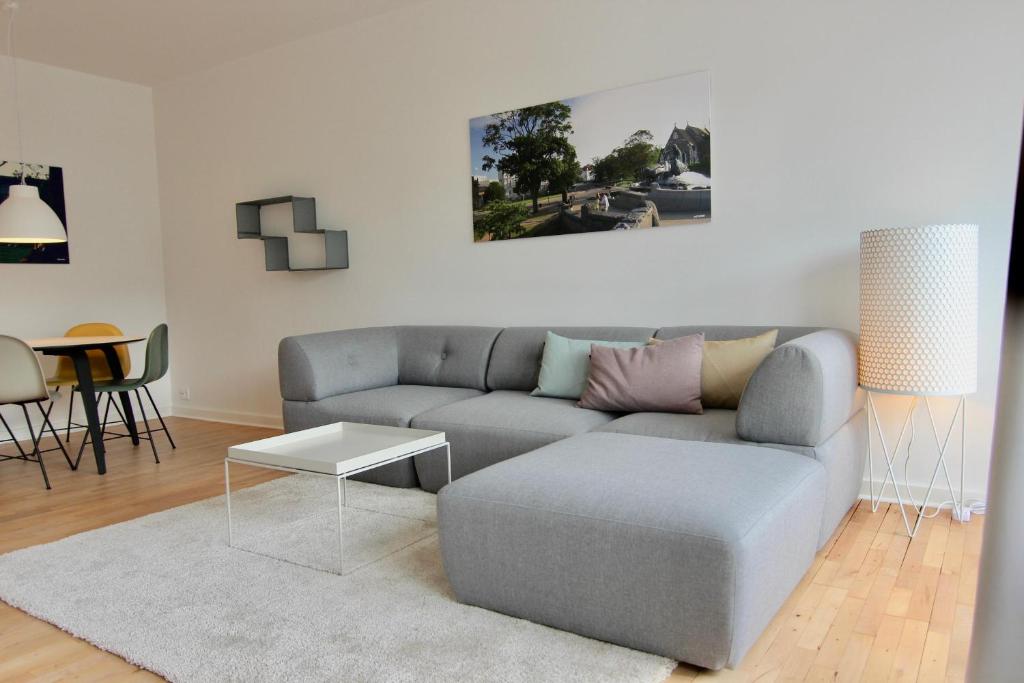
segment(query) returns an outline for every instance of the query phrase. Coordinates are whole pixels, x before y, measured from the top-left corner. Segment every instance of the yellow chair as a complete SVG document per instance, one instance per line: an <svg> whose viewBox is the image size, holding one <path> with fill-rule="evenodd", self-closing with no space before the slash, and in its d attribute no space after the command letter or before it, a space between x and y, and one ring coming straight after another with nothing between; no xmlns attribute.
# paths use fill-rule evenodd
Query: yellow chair
<svg viewBox="0 0 1024 683"><path fill-rule="evenodd" d="M74 395L77 384L77 376L72 359L68 357L59 357L55 374L47 380L47 385L58 390L64 386L70 386L71 390L65 439L70 443L70 431L72 427L84 427L71 421L74 399ZM95 322L76 325L65 332L66 337L123 335L122 330L110 323ZM94 382L109 381L113 380L113 375L103 350L94 349L86 352ZM117 345L115 349L125 377L130 372L130 356L127 345Z"/></svg>

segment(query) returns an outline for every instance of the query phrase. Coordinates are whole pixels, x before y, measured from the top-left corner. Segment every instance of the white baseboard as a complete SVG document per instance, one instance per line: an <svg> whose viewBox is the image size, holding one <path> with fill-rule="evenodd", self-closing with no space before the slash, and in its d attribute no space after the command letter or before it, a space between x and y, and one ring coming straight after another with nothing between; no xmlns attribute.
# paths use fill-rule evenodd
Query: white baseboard
<svg viewBox="0 0 1024 683"><path fill-rule="evenodd" d="M278 414L271 415L238 411L228 411L175 404L171 409L171 414L175 416L180 417L248 426L253 426L283 429L282 417Z"/></svg>
<svg viewBox="0 0 1024 683"><path fill-rule="evenodd" d="M941 503L949 499L949 492L937 482L929 500L930 505ZM920 504L923 500L928 487L926 483L911 483L909 488L916 502ZM889 503L898 503L890 480L884 491L885 495L881 496L881 501ZM985 501L985 492L966 490L964 497L964 501ZM866 479L862 483L860 499L870 499L870 480ZM904 504L908 503L905 487L901 481L900 495L904 497ZM881 482L880 478L874 485L875 492L877 496Z"/></svg>

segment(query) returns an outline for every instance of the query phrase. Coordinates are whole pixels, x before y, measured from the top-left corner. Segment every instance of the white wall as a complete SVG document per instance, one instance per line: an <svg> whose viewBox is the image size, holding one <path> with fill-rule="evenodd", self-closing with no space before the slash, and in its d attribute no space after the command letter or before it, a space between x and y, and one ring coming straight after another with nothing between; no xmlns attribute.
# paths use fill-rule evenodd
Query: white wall
<svg viewBox="0 0 1024 683"><path fill-rule="evenodd" d="M969 490L984 489L1021 109L1024 7L1020 2L823 2L537 1L510 3L454 0L429 3L299 41L156 88L158 155L175 391L190 389L192 401L176 403L179 412L273 424L279 417L275 347L282 336L346 327L397 323L548 324L620 324L749 323L833 325L857 329L857 235L865 228L935 222L976 222L982 226L981 390L971 401ZM702 69L712 70L714 220L700 226L473 244L470 225L468 119L473 116ZM350 230L352 268L345 273L265 273L260 243L234 239L234 202L289 193L316 196L321 224ZM922 462L910 479L926 477Z"/></svg>
<svg viewBox="0 0 1024 683"><path fill-rule="evenodd" d="M56 265L0 264L0 333L27 338L59 335L76 323L95 321L114 322L127 333L147 334L154 325L166 320L152 93L150 88L19 60L19 86L26 160L63 167L71 264ZM17 159L13 97L5 65L0 77L0 158ZM154 385L154 397L160 406L170 404L169 380ZM133 366L141 372L144 355L143 344L131 346ZM55 412L61 424L66 417L67 391ZM51 372L56 359L45 358L44 368ZM5 408L5 415L13 419L14 411Z"/></svg>

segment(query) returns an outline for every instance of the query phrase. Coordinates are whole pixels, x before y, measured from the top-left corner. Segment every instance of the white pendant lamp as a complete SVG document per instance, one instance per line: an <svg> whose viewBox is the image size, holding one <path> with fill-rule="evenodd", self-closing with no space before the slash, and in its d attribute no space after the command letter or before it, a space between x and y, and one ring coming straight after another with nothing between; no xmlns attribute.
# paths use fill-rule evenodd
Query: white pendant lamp
<svg viewBox="0 0 1024 683"><path fill-rule="evenodd" d="M18 101L17 64L14 54L13 39L14 16L18 6L16 2L9 1L4 5L10 14L8 29L8 52L11 70L19 148L19 158L21 170L21 184L9 186L9 197L0 204L0 243L23 243L38 244L67 242L67 237L62 222L49 206L39 196L38 188L26 183L27 169L22 151L22 139Z"/></svg>
<svg viewBox="0 0 1024 683"><path fill-rule="evenodd" d="M48 205L40 199L37 187L24 184L10 186L8 198L0 206L0 243L24 243L37 244L66 242L67 238L63 225L58 217Z"/></svg>

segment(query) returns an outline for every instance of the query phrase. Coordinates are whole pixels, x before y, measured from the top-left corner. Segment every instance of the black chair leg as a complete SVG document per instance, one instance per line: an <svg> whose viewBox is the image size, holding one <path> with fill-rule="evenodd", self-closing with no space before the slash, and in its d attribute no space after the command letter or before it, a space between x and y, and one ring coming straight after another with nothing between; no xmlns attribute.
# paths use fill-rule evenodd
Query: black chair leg
<svg viewBox="0 0 1024 683"><path fill-rule="evenodd" d="M119 401L115 401L112 394L107 394L108 400L108 411L111 404L112 404L119 417L120 423L127 427L127 423L124 415L119 405Z"/></svg>
<svg viewBox="0 0 1024 683"><path fill-rule="evenodd" d="M39 464L46 488L48 490L52 489L45 467L42 454L39 445L43 432L41 428L40 434L38 440L35 436L27 408L25 404L21 405L23 411L25 420L33 445L33 450L32 455L34 455L36 460Z"/></svg>
<svg viewBox="0 0 1024 683"><path fill-rule="evenodd" d="M152 452L156 463L159 464L160 462L154 440L148 423L148 419L144 408L144 404L139 394L137 388L135 391L137 401L138 401L140 410L146 430L147 435L147 439L150 443Z"/></svg>
<svg viewBox="0 0 1024 683"><path fill-rule="evenodd" d="M175 443L168 428L167 427L147 385L143 385L143 390L145 391L156 414L163 430L169 441L172 449L176 449Z"/></svg>
<svg viewBox="0 0 1024 683"><path fill-rule="evenodd" d="M65 447L54 427L50 419L50 413L54 405L52 400L45 411L40 402L36 402L36 405L42 415L44 422L41 430L41 434L48 428L69 466L72 470L76 470Z"/></svg>
<svg viewBox="0 0 1024 683"><path fill-rule="evenodd" d="M75 392L75 387L72 387L70 391L68 414L66 428L65 441L70 444L71 438L72 416Z"/></svg>
<svg viewBox="0 0 1024 683"><path fill-rule="evenodd" d="M84 437L81 443L72 469L77 470L86 447L91 442L91 431L86 428Z"/></svg>
<svg viewBox="0 0 1024 683"><path fill-rule="evenodd" d="M111 396L108 392L107 397L107 404L104 413L101 425L101 437L105 436L106 426L107 428L110 407L112 402ZM100 400L102 402L102 396Z"/></svg>
<svg viewBox="0 0 1024 683"><path fill-rule="evenodd" d="M0 412L0 421L3 425L10 436L18 451L21 458L25 458L27 454L25 452L13 431Z"/></svg>

